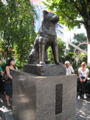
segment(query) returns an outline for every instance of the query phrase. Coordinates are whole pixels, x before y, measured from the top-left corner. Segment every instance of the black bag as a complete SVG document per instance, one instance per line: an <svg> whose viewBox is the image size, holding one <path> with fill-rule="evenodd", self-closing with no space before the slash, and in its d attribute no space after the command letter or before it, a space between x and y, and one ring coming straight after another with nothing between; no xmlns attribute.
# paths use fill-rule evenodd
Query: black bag
<svg viewBox="0 0 90 120"><path fill-rule="evenodd" d="M6 73L5 73L3 77L6 82L8 79L8 77Z"/></svg>

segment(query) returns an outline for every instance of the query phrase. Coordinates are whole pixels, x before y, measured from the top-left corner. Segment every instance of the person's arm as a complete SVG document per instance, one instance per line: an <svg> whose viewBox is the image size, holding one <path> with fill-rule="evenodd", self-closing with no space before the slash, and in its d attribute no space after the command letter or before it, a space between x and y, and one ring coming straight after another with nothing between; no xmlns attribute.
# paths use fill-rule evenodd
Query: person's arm
<svg viewBox="0 0 90 120"><path fill-rule="evenodd" d="M2 70L1 73L2 77L4 74L4 72Z"/></svg>
<svg viewBox="0 0 90 120"><path fill-rule="evenodd" d="M89 72L87 72L86 80L87 79L88 79Z"/></svg>
<svg viewBox="0 0 90 120"><path fill-rule="evenodd" d="M88 79L89 71L88 67L87 70L86 79Z"/></svg>
<svg viewBox="0 0 90 120"><path fill-rule="evenodd" d="M83 80L86 81L88 79L89 71L87 68L86 78Z"/></svg>
<svg viewBox="0 0 90 120"><path fill-rule="evenodd" d="M12 75L11 77L9 67L6 67L6 73L9 78L12 79Z"/></svg>
<svg viewBox="0 0 90 120"><path fill-rule="evenodd" d="M82 81L80 74L80 68L78 71L78 76L80 80L81 83Z"/></svg>
<svg viewBox="0 0 90 120"><path fill-rule="evenodd" d="M74 70L72 66L71 65L71 70L72 74L74 74Z"/></svg>

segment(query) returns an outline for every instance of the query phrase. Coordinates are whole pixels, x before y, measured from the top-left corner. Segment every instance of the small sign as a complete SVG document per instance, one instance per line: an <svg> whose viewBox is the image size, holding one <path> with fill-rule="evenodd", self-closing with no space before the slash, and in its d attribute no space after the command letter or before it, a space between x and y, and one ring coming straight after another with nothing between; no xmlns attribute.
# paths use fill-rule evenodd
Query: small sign
<svg viewBox="0 0 90 120"><path fill-rule="evenodd" d="M56 104L55 113L58 114L62 113L62 104L63 92L63 85L61 84L57 84L56 87Z"/></svg>

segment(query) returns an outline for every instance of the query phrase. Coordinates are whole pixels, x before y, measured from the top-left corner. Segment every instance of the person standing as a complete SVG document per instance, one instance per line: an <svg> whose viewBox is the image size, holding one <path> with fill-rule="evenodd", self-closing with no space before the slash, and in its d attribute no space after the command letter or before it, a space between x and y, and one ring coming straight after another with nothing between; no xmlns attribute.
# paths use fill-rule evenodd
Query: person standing
<svg viewBox="0 0 90 120"><path fill-rule="evenodd" d="M13 70L15 70L15 60L14 59L10 59L9 61L9 65L7 66L6 67L6 72L7 78L5 88L5 93L7 106L10 107L11 106L10 101L10 97L12 97L12 86L13 74Z"/></svg>
<svg viewBox="0 0 90 120"><path fill-rule="evenodd" d="M0 67L0 75L3 76L4 74L4 73L1 66Z"/></svg>
<svg viewBox="0 0 90 120"><path fill-rule="evenodd" d="M80 97L80 93L82 94L84 99L86 99L87 98L86 93L86 88L87 82L89 71L89 69L87 67L86 62L82 62L81 65L81 66L78 70L78 85L77 83L78 87L77 85L78 93L78 99L80 99L81 95ZM80 86L81 87L81 93L80 91Z"/></svg>

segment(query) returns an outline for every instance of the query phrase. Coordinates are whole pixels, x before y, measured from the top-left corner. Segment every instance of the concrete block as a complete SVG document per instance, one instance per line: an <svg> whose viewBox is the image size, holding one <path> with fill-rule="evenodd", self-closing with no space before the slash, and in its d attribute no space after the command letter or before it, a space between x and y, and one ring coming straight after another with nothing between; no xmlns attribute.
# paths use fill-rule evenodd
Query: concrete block
<svg viewBox="0 0 90 120"><path fill-rule="evenodd" d="M76 75L68 76L41 76L33 75L23 72L14 72L13 89L13 108L14 112L15 120L75 120L76 106L76 82L77 84Z"/></svg>

